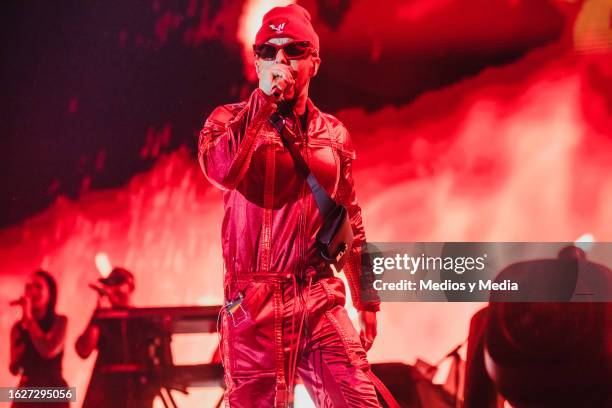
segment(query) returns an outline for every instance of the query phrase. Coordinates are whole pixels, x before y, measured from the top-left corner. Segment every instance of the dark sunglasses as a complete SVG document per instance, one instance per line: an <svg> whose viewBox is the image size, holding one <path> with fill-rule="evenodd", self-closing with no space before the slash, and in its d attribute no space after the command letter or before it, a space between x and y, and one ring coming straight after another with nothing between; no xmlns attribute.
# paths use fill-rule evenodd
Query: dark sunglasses
<svg viewBox="0 0 612 408"><path fill-rule="evenodd" d="M308 41L302 41L300 42L292 42L281 45L266 43L253 46L253 50L258 57L264 60L274 60L279 50L282 49L289 60L305 58L309 53L314 51L314 50Z"/></svg>

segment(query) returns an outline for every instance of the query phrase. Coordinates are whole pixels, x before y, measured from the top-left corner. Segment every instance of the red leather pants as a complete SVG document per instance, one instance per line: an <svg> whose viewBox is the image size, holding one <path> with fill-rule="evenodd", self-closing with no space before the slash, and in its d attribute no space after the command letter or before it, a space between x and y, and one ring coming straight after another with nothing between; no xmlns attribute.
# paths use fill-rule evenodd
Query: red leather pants
<svg viewBox="0 0 612 408"><path fill-rule="evenodd" d="M337 277L329 277L318 280L313 283L299 283L290 278L263 278L244 282L238 291L244 295L240 306L222 315L222 348L226 382L225 405L231 407L286 407L291 405L290 386L294 366L317 407L380 407L373 384L366 375L369 367L364 349L344 307L345 297L344 283ZM298 335L300 325L302 325L301 335Z"/></svg>

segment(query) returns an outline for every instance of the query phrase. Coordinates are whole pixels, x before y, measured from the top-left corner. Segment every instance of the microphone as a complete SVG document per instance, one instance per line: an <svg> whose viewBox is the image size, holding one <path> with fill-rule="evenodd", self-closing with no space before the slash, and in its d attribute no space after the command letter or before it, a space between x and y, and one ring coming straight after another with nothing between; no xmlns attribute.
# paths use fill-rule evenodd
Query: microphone
<svg viewBox="0 0 612 408"><path fill-rule="evenodd" d="M281 98L284 91L284 87L281 88L280 83L276 83L272 88L272 94L275 98L279 99ZM283 79L282 75L278 73L272 73L272 77L273 81L279 79Z"/></svg>
<svg viewBox="0 0 612 408"><path fill-rule="evenodd" d="M20 298L13 300L9 302L9 306L19 306L23 304L25 299L23 298L25 297L20 297Z"/></svg>
<svg viewBox="0 0 612 408"><path fill-rule="evenodd" d="M279 87L278 85L274 85L273 89L272 94L278 101L282 101L283 100L282 97L284 92L284 88Z"/></svg>
<svg viewBox="0 0 612 408"><path fill-rule="evenodd" d="M281 87L278 83L273 86L272 95L280 101L284 101L283 95L287 87L285 81L285 86ZM272 76L273 80L280 79L284 79L284 75L283 75L279 73L273 73ZM295 79L297 75L297 71L291 70L291 75L292 79Z"/></svg>
<svg viewBox="0 0 612 408"><path fill-rule="evenodd" d="M104 289L94 284L89 283L91 284L87 285L89 286L89 288L95 291L96 291L99 296L108 296L108 292Z"/></svg>

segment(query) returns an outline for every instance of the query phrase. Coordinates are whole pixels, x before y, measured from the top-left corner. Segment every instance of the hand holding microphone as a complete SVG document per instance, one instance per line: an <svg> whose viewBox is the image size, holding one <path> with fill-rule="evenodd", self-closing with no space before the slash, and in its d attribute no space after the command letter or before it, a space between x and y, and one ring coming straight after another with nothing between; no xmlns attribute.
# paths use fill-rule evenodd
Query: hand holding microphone
<svg viewBox="0 0 612 408"><path fill-rule="evenodd" d="M25 299L22 295L22 297L13 300L9 302L9 306L20 306L24 304L25 300Z"/></svg>
<svg viewBox="0 0 612 408"><path fill-rule="evenodd" d="M97 307L98 308L106 308L111 306L106 304L101 299L106 298L108 303L109 294L108 291L101 287L91 283L87 286L98 294Z"/></svg>
<svg viewBox="0 0 612 408"><path fill-rule="evenodd" d="M21 306L23 310L22 322L26 322L32 319L32 302L30 296L22 296L19 298L13 300L9 302L9 306Z"/></svg>
<svg viewBox="0 0 612 408"><path fill-rule="evenodd" d="M259 86L262 91L268 95L273 95L278 102L292 98L293 96L295 82L294 75L290 67L284 64L273 64L264 68L260 77Z"/></svg>
<svg viewBox="0 0 612 408"><path fill-rule="evenodd" d="M94 290L99 296L108 296L108 292L103 288L91 283L88 285L90 289Z"/></svg>

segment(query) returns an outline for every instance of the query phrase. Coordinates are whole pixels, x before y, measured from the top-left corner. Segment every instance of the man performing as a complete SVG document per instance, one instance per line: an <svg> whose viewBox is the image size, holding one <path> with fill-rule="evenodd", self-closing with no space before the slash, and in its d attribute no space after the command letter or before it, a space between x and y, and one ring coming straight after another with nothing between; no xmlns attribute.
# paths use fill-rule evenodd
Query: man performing
<svg viewBox="0 0 612 408"><path fill-rule="evenodd" d="M222 315L222 354L226 383L225 404L232 407L268 406L285 407L292 405L292 392L297 371L317 407L380 407L373 384L377 380L370 371L366 355L376 335L376 313L379 309L379 299L361 288L361 249L365 241L360 208L356 201L351 166L355 155L347 130L338 119L317 109L308 96L310 79L316 75L320 64L319 39L311 24L309 12L297 5L273 8L264 16L254 47L259 86L246 101L216 108L207 120L199 136L199 161L204 173L211 183L223 190L225 213L222 228L222 245L225 268L224 293L227 302ZM292 157L268 119L280 106L295 145L320 183L336 202L347 207L354 235L354 242L343 270L348 280L354 305L360 313L361 335L357 334L344 307L345 291L343 283L321 257L315 243L315 237L323 221L305 178L296 171Z"/></svg>
<svg viewBox="0 0 612 408"><path fill-rule="evenodd" d="M157 333L155 327L146 321L135 319L119 319L102 322L96 320L96 311L104 309L126 310L132 307L132 297L135 287L135 281L132 273L123 268L115 267L107 277L99 279L103 287L98 289L98 305L87 327L77 340L75 347L78 355L82 358L86 358L97 348L98 354L85 399L82 408L114 407L119 408L152 408L154 399L159 391L159 386L151 381L147 364L152 340Z"/></svg>

